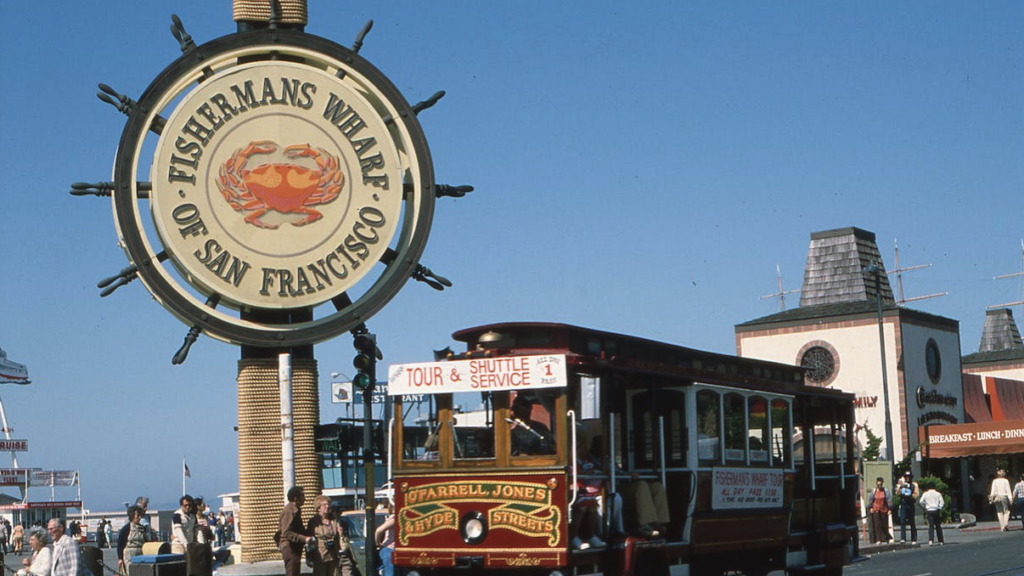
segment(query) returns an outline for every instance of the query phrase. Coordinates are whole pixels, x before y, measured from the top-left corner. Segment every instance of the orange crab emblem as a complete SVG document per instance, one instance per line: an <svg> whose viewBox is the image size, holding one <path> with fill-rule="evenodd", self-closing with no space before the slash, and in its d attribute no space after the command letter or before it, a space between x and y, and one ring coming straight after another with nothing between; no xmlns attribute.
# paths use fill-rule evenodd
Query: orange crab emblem
<svg viewBox="0 0 1024 576"><path fill-rule="evenodd" d="M316 169L295 164L276 163L262 164L250 170L246 166L252 156L270 154L277 150L279 146L275 142L267 140L251 142L245 147L237 150L221 165L217 182L219 190L224 198L235 211L245 214L245 222L261 228L276 229L279 225L264 221L263 217L270 211L286 214L304 214L303 218L290 223L294 226L302 226L321 219L323 214L311 207L329 203L339 195L345 178L339 169L339 160L325 150L305 144L288 146L283 152L286 157L295 159L307 157L315 161Z"/></svg>

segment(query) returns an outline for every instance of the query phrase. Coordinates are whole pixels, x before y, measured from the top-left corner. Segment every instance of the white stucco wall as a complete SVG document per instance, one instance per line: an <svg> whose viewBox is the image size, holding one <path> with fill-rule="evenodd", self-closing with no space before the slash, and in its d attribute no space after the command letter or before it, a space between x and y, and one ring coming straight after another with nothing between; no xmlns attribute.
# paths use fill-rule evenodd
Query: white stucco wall
<svg viewBox="0 0 1024 576"><path fill-rule="evenodd" d="M947 412L959 422L963 422L963 404L960 376L959 336L947 327L933 328L900 321L895 317L886 317L884 324L884 334L891 421L893 429L893 453L896 460L901 459L910 448L917 445L917 429L919 418L924 412L940 410ZM868 426L874 434L883 439L882 450L884 454L885 416L877 321L860 320L841 323L837 322L821 323L775 331L771 334L737 332L738 354L745 357L757 358L792 364L800 364L800 351L809 343L823 340L835 350L838 371L829 386L853 393L857 398L856 419L859 424ZM933 385L927 374L925 359L926 342L933 337L940 350L942 368L939 385ZM916 394L917 386L956 398L956 406L952 408L927 405L923 410L918 406ZM900 408L901 381L907 386L906 403ZM897 347L896 322L900 322L901 341ZM904 428L909 440L909 447L904 444ZM863 443L867 436L861 431L858 435ZM904 356L902 365L898 354L901 350Z"/></svg>

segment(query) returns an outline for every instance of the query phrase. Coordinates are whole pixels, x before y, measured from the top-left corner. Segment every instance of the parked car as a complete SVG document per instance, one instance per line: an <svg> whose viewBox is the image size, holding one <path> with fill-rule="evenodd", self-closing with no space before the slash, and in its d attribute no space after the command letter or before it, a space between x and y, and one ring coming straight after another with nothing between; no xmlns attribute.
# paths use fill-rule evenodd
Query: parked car
<svg viewBox="0 0 1024 576"><path fill-rule="evenodd" d="M339 523L348 536L357 561L361 567L365 567L365 557L366 519L364 510L353 510L343 512L339 519ZM386 519L386 510L377 510L375 526L380 526ZM379 557L374 559L375 565L379 563ZM376 573L376 568L370 572ZM368 572L363 569L364 575Z"/></svg>

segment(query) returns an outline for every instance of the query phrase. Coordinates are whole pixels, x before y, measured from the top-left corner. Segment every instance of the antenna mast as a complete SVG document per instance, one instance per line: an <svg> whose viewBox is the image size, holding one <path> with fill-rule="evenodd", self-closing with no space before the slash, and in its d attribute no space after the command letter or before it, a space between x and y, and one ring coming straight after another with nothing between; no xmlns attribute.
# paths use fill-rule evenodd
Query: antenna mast
<svg viewBox="0 0 1024 576"><path fill-rule="evenodd" d="M898 243L894 238L895 264L896 266L894 270L888 272L888 274L896 274L899 298L896 301L898 305L902 307L905 303L915 301L948 295L948 292L944 292L921 296L905 298L903 286L902 272L917 270L931 267L931 264L918 265L902 268L900 264Z"/></svg>
<svg viewBox="0 0 1024 576"><path fill-rule="evenodd" d="M783 289L783 285L780 266L777 264L776 269L777 267L778 292L761 296L760 299L776 298L776 297L780 299L780 311L786 311L785 295L799 292L802 290L796 289L787 291Z"/></svg>
<svg viewBox="0 0 1024 576"><path fill-rule="evenodd" d="M993 280L1011 278L1024 276L1024 239L1021 239L1021 246L1022 272L997 276L993 277ZM1022 299L1017 301L1007 303L988 306L985 308L989 309L1004 308L1012 306L1024 304L1024 281L1022 281L1021 286Z"/></svg>

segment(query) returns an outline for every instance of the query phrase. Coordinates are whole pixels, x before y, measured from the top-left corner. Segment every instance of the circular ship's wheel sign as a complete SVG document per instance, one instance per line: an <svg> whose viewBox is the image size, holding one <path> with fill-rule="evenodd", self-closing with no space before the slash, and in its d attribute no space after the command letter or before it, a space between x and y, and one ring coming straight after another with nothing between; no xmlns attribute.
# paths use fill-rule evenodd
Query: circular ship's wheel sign
<svg viewBox="0 0 1024 576"><path fill-rule="evenodd" d="M275 30L230 35L197 47L164 70L143 94L130 115L120 143L114 169L113 205L119 238L142 281L156 299L182 321L214 337L238 344L268 347L297 346L323 341L361 324L394 297L414 271L428 236L434 204L433 169L424 133L404 97L382 73L352 51L324 39L295 31ZM284 325L256 322L262 310L281 312L313 310L312 320Z"/></svg>

